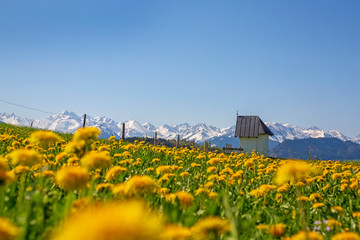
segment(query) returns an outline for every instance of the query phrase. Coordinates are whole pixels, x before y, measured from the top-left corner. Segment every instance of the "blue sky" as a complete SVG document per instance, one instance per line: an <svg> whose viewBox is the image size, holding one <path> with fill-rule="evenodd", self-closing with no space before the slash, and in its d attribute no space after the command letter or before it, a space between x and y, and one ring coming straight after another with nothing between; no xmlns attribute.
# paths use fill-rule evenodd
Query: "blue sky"
<svg viewBox="0 0 360 240"><path fill-rule="evenodd" d="M118 121L134 119L140 122L149 122L155 124L204 123L218 127L235 125L236 110L241 115L258 115L265 121L288 123L304 127L317 126L326 130L336 129L351 137L360 134L360 109L359 105L360 69L360 4L358 0L339 1L335 0L263 1L87 1L6 1L0 1L0 63L1 99L50 112L59 113L65 109L80 114L86 113L93 116L106 116ZM0 102L0 111L36 119L45 118L49 115Z"/></svg>

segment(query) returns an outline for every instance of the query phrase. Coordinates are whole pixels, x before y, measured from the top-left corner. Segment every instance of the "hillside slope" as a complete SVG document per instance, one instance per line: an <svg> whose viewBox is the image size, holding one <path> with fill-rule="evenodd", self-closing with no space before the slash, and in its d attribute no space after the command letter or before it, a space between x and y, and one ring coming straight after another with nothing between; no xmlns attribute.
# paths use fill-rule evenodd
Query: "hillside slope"
<svg viewBox="0 0 360 240"><path fill-rule="evenodd" d="M275 147L270 151L271 156L276 156L282 158L290 158L307 159L309 153L309 159L334 160L349 160L360 159L360 144L355 143L350 141L342 141L336 138L311 138L307 139L286 140Z"/></svg>

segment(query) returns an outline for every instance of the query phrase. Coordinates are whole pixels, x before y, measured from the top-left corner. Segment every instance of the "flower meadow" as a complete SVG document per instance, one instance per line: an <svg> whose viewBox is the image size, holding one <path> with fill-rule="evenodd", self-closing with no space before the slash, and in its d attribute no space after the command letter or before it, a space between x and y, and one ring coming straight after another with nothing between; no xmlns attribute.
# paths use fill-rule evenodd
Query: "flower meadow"
<svg viewBox="0 0 360 240"><path fill-rule="evenodd" d="M57 240L94 239L159 240L242 239L317 239L345 240L360 239L360 201L359 194L360 166L352 162L286 160L265 157L254 152L250 154L236 153L205 152L195 148L173 148L152 145L141 141L130 143L111 137L107 139L97 139L101 131L94 127L79 128L73 135L0 124L0 239L50 239Z"/></svg>

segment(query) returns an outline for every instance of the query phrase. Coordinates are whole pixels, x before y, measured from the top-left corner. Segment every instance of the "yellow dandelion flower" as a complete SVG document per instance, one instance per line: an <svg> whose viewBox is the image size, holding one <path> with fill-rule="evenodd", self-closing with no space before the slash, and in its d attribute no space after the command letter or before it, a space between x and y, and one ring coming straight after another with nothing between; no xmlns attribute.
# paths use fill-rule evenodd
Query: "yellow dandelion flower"
<svg viewBox="0 0 360 240"><path fill-rule="evenodd" d="M111 168L107 171L107 172L105 176L106 181L110 181L114 180L119 177L122 173L127 171L128 170L124 167L119 166L115 166Z"/></svg>
<svg viewBox="0 0 360 240"><path fill-rule="evenodd" d="M63 189L67 191L75 190L79 190L85 188L87 184L88 180L88 173L86 169L79 167L65 167L57 171L56 176L56 183Z"/></svg>
<svg viewBox="0 0 360 240"><path fill-rule="evenodd" d="M96 191L111 190L113 189L114 185L110 183L99 183L98 185L97 183L95 190L96 188Z"/></svg>
<svg viewBox="0 0 360 240"><path fill-rule="evenodd" d="M309 197L303 196L301 196L297 198L298 201L302 201L307 202L311 201Z"/></svg>
<svg viewBox="0 0 360 240"><path fill-rule="evenodd" d="M164 230L163 220L159 215L152 213L146 208L144 203L140 202L123 202L121 203L109 203L100 205L100 204L78 212L65 221L63 225L58 228L53 237L52 240L75 240L84 239L88 240L109 239L143 240L156 240L161 239L161 236Z"/></svg>
<svg viewBox="0 0 360 240"><path fill-rule="evenodd" d="M209 191L208 190L202 187L198 188L195 192L195 196L197 196L203 193L205 194Z"/></svg>
<svg viewBox="0 0 360 240"><path fill-rule="evenodd" d="M331 206L331 211L334 213L339 213L337 214L342 215L343 211L344 211L342 207L340 206L333 206L332 208Z"/></svg>
<svg viewBox="0 0 360 240"><path fill-rule="evenodd" d="M120 183L116 185L112 188L112 192L115 197L122 197L126 196L126 185L124 183Z"/></svg>
<svg viewBox="0 0 360 240"><path fill-rule="evenodd" d="M37 151L33 150L17 149L7 155L13 165L17 165L32 166L32 165L40 163L42 161L42 157Z"/></svg>
<svg viewBox="0 0 360 240"><path fill-rule="evenodd" d="M231 230L231 226L228 220L227 219L223 219L216 216L213 216L209 217L203 218L196 222L192 229L192 235L193 239L198 240L206 240L211 238L212 237L216 236L220 236L230 231Z"/></svg>
<svg viewBox="0 0 360 240"><path fill-rule="evenodd" d="M342 173L333 173L331 177L333 180L338 180L342 178Z"/></svg>
<svg viewBox="0 0 360 240"><path fill-rule="evenodd" d="M215 166L211 166L207 168L207 172L209 173L213 172L217 172L217 168Z"/></svg>
<svg viewBox="0 0 360 240"><path fill-rule="evenodd" d="M76 153L77 154L83 151L83 149L85 146L85 141L78 142L74 141L69 141L71 142L68 142L65 146L64 152L68 154L72 153Z"/></svg>
<svg viewBox="0 0 360 240"><path fill-rule="evenodd" d="M11 240L16 239L19 234L19 229L9 220L5 218L1 217L0 218L0 239L5 240Z"/></svg>
<svg viewBox="0 0 360 240"><path fill-rule="evenodd" d="M325 238L319 233L315 232L311 232L307 231L308 232L302 231L300 231L295 235L291 237L291 240L322 240Z"/></svg>
<svg viewBox="0 0 360 240"><path fill-rule="evenodd" d="M110 151L110 148L107 146L101 146L97 149L99 152L106 151Z"/></svg>
<svg viewBox="0 0 360 240"><path fill-rule="evenodd" d="M258 189L254 189L250 191L250 195L255 197L258 198L266 195L266 191L265 191Z"/></svg>
<svg viewBox="0 0 360 240"><path fill-rule="evenodd" d="M324 191L325 191L330 188L330 184L326 184L322 189Z"/></svg>
<svg viewBox="0 0 360 240"><path fill-rule="evenodd" d="M157 189L156 188L155 180L149 176L145 175L144 176L136 175L132 177L124 184L126 184L125 193L128 195L133 195L146 194L155 193L153 192Z"/></svg>
<svg viewBox="0 0 360 240"><path fill-rule="evenodd" d="M244 167L253 167L254 165L254 160L252 159L250 159L246 161L245 160Z"/></svg>
<svg viewBox="0 0 360 240"><path fill-rule="evenodd" d="M278 169L275 179L276 184L278 185L282 185L289 182L294 183L299 182L297 181L303 180L310 176L310 174L314 171L311 165L303 161L286 161L285 164L281 165Z"/></svg>
<svg viewBox="0 0 360 240"><path fill-rule="evenodd" d="M324 198L318 193L314 193L310 194L309 198L311 199L309 200L321 200Z"/></svg>
<svg viewBox="0 0 360 240"><path fill-rule="evenodd" d="M332 240L360 240L360 236L356 233L352 232L340 232L342 233L338 233L334 235L331 239Z"/></svg>
<svg viewBox="0 0 360 240"><path fill-rule="evenodd" d="M277 190L277 191L281 193L284 192L288 191L290 188L290 184L286 183L287 184L284 184L278 187Z"/></svg>
<svg viewBox="0 0 360 240"><path fill-rule="evenodd" d="M187 228L182 226L176 225L167 225L165 229L162 236L164 240L190 240L191 238L191 231Z"/></svg>
<svg viewBox="0 0 360 240"><path fill-rule="evenodd" d="M339 223L339 221L332 218L331 218L327 220L327 226L331 227L333 229L335 227L341 227L342 225L340 221Z"/></svg>
<svg viewBox="0 0 360 240"><path fill-rule="evenodd" d="M340 191L344 191L350 189L349 185L346 183L344 183L340 185Z"/></svg>
<svg viewBox="0 0 360 240"><path fill-rule="evenodd" d="M58 163L62 162L67 155L65 152L61 152L57 154L55 158L55 161Z"/></svg>
<svg viewBox="0 0 360 240"><path fill-rule="evenodd" d="M221 163L221 159L217 158L212 158L206 162L208 165L219 165L217 164Z"/></svg>
<svg viewBox="0 0 360 240"><path fill-rule="evenodd" d="M55 175L55 173L53 171L49 170L44 170L42 173L43 176L46 177L54 177Z"/></svg>
<svg viewBox="0 0 360 240"><path fill-rule="evenodd" d="M323 203L314 203L312 206L312 208L317 209L322 207L325 206Z"/></svg>
<svg viewBox="0 0 360 240"><path fill-rule="evenodd" d="M353 212L352 214L353 218L360 218L360 212Z"/></svg>
<svg viewBox="0 0 360 240"><path fill-rule="evenodd" d="M277 223L279 224L270 225L268 231L270 234L276 237L280 237L280 236L284 235L285 231L286 224L281 223Z"/></svg>
<svg viewBox="0 0 360 240"><path fill-rule="evenodd" d="M349 185L350 189L354 190L358 189L359 185L358 182L353 182Z"/></svg>
<svg viewBox="0 0 360 240"><path fill-rule="evenodd" d="M268 230L270 226L271 225L265 224L260 224L255 227L259 230Z"/></svg>
<svg viewBox="0 0 360 240"><path fill-rule="evenodd" d="M209 192L208 195L209 198L212 199L216 199L218 196L219 195L215 192Z"/></svg>
<svg viewBox="0 0 360 240"><path fill-rule="evenodd" d="M164 195L169 193L169 189L165 187L159 189L159 193Z"/></svg>
<svg viewBox="0 0 360 240"><path fill-rule="evenodd" d="M200 167L201 165L202 164L198 164L193 162L193 163L190 164L191 168Z"/></svg>
<svg viewBox="0 0 360 240"><path fill-rule="evenodd" d="M207 189L212 188L214 186L214 182L210 181L206 183L205 183L204 187Z"/></svg>
<svg viewBox="0 0 360 240"><path fill-rule="evenodd" d="M101 168L105 168L110 166L113 160L110 155L109 152L101 152L89 151L91 152L87 152L81 160L80 159L82 165L87 168L90 169Z"/></svg>
<svg viewBox="0 0 360 240"><path fill-rule="evenodd" d="M188 172L182 172L181 174L180 172L180 177L186 177L190 175Z"/></svg>
<svg viewBox="0 0 360 240"><path fill-rule="evenodd" d="M264 184L260 186L259 189L261 191L263 191L267 193L268 192L275 190L277 187L274 185L272 185Z"/></svg>
<svg viewBox="0 0 360 240"><path fill-rule="evenodd" d="M13 141L11 145L13 146L11 147L18 148L19 148L21 144L19 141Z"/></svg>
<svg viewBox="0 0 360 240"><path fill-rule="evenodd" d="M168 202L172 202L170 203L175 204L176 196L174 193L169 193L171 194L166 194L165 196L165 200Z"/></svg>
<svg viewBox="0 0 360 240"><path fill-rule="evenodd" d="M2 156L0 154L0 171L8 171L9 169L8 163L6 159Z"/></svg>
<svg viewBox="0 0 360 240"><path fill-rule="evenodd" d="M71 214L73 214L79 211L81 211L85 209L90 205L90 201L88 197L84 197L84 198L77 199L72 203Z"/></svg>
<svg viewBox="0 0 360 240"><path fill-rule="evenodd" d="M152 161L153 163L160 162L160 159L156 158L155 157Z"/></svg>
<svg viewBox="0 0 360 240"><path fill-rule="evenodd" d="M193 204L194 200L194 198L192 194L184 191L180 191L174 194L176 195L176 196L179 201L182 208L186 208L191 206Z"/></svg>
<svg viewBox="0 0 360 240"><path fill-rule="evenodd" d="M98 128L94 127L88 127L84 128L81 128L76 131L73 137L73 140L76 142L80 142L82 141L89 142L89 141L97 139L97 138L101 133L101 132Z"/></svg>
<svg viewBox="0 0 360 240"><path fill-rule="evenodd" d="M115 136L111 136L107 139L110 141L114 141L116 137Z"/></svg>
<svg viewBox="0 0 360 240"><path fill-rule="evenodd" d="M173 169L172 170L172 166L168 165L160 165L160 166L156 168L156 173L159 175L167 173L172 173Z"/></svg>
<svg viewBox="0 0 360 240"><path fill-rule="evenodd" d="M19 165L15 167L12 171L15 175L18 175L24 172L30 172L30 168L27 166Z"/></svg>
<svg viewBox="0 0 360 240"><path fill-rule="evenodd" d="M37 145L43 148L47 148L51 145L52 145L61 140L61 138L55 133L50 131L40 130L38 131L36 131L31 134L29 139L31 144L36 145Z"/></svg>

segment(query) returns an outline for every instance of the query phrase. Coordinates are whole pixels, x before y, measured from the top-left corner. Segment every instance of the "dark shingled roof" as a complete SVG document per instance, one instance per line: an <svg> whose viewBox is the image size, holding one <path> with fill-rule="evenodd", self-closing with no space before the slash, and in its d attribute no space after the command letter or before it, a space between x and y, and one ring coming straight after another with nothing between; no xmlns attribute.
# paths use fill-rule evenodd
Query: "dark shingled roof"
<svg viewBox="0 0 360 240"><path fill-rule="evenodd" d="M239 116L238 115L236 124L235 137L250 137L248 138L258 137L258 135L274 135L271 131L258 116Z"/></svg>

